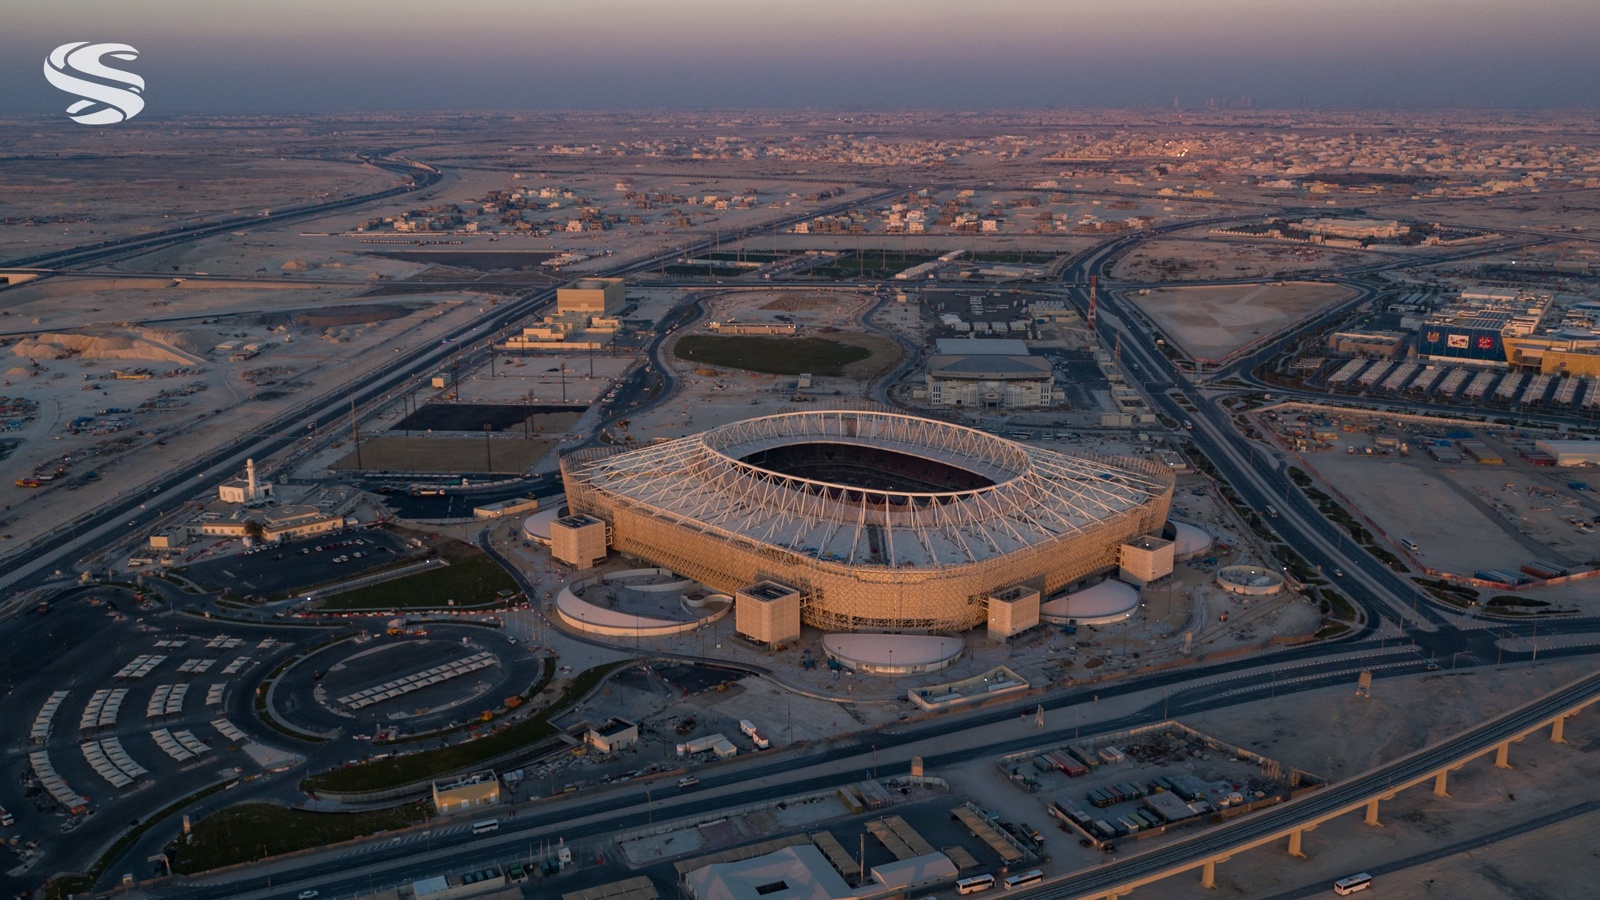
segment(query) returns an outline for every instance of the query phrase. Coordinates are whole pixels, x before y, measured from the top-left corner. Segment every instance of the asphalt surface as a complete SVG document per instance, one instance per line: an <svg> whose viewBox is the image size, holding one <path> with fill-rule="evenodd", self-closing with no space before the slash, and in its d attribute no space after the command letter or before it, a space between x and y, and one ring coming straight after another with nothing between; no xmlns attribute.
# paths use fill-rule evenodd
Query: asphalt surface
<svg viewBox="0 0 1600 900"><path fill-rule="evenodd" d="M886 761L892 750L897 758L916 752L931 770L1047 744L1083 740L1160 720L1321 688L1333 684L1353 684L1359 671L1371 668L1378 679L1423 673L1425 662L1411 647L1401 647L1352 660L1295 662L1274 657L1272 671L1260 671L1265 660L1196 669L1063 692L1045 701L1053 727L1018 738L982 739L999 723L1015 721L1020 705L938 720L913 728L872 733L794 754L759 755L701 779L700 791L744 785L749 787L704 798L673 793L671 781L654 783L654 809L645 809L644 785L617 785L552 806L536 806L514 815L500 810L500 830L487 840L459 830L431 837L428 858L418 858L414 844L377 840L334 859L291 860L275 865L269 879L281 888L273 892L266 872L244 874L220 884L187 886L170 883L155 890L158 896L208 898L240 896L293 896L296 891L313 886L327 896L348 895L367 888L370 866L386 881L407 880L517 858L529 843L560 838L576 846L659 819L678 818L824 789L873 774L875 756L885 759L875 767L878 778L906 774L906 764ZM1212 683L1179 688L1137 710L1081 731L1063 711L1097 701L1203 678ZM616 879L615 870L589 879L593 884ZM562 891L584 886L582 881L562 879ZM838 772L836 764L853 762L857 772ZM599 821L578 824L593 815Z"/></svg>
<svg viewBox="0 0 1600 900"><path fill-rule="evenodd" d="M1462 668L1489 663L1497 637L1539 629L1545 634L1590 634L1600 629L1593 618L1514 623L1462 631L1451 626L1462 614L1418 595L1408 581L1349 544L1288 481L1285 467L1236 435L1227 413L1167 361L1107 280L1101 283L1102 337L1115 326L1122 332L1124 355L1138 360L1154 404L1174 421L1194 420L1191 438L1254 509L1275 504L1283 514L1268 523L1311 564L1349 573L1338 587L1366 612L1368 623L1340 642L1316 644L1222 665L1188 668L1051 696L1044 706L1056 711L1134 691L1169 687L1160 709L1148 706L1098 727L1112 732L1154 720L1353 680L1356 671L1376 665L1378 678L1420 673L1427 658L1451 656ZM502 831L487 842L460 831L430 839L430 854L383 842L367 843L352 859L284 861L218 886L187 888L171 881L156 892L168 896L227 897L262 890L264 896L290 896L311 885L328 895L366 887L371 877L356 867L378 865L388 880L421 876L521 854L502 849L557 835L576 842L644 823L653 812L640 809L638 785L560 804L561 822L601 815L596 822L567 828L542 814L502 821ZM0 564L0 574L16 585L38 583L38 574L71 562L76 544L126 520L147 521L155 512L137 512L146 500L168 505L207 492L246 453L259 457L286 448L309 429L342 421L349 402L342 389L285 416L262 431L273 438L248 437L164 477L158 489L141 491L38 541ZM811 765L868 759L867 737L856 737L808 751L798 762L786 756L758 757L704 779L705 787L751 785L704 801L690 797L671 805L674 816L830 786L842 780L838 774L812 775ZM471 365L496 330L548 303L553 291L537 290L452 333L442 344L398 355L356 389L356 403L364 405L455 358ZM9 654L0 681L37 670L37 657L65 665L89 663L104 623L92 615L50 615L13 619L0 627ZM953 734L982 735L984 729L1015 716L1014 708L942 719L914 729L873 734L876 753L895 747L917 747L931 768L1065 738L1065 727L1014 740L978 741L961 750L948 750ZM281 219L252 219L182 229L40 257L35 261L81 264L213 234ZM634 369L606 413L612 421L670 397L674 385L658 364ZM1116 253L1170 230L1238 220L1230 216L1185 222L1117 239L1084 254L1061 274L1065 285L1084 284ZM1378 618L1411 619L1414 646L1388 649L1361 660L1323 659L1329 655L1376 649L1369 637ZM1215 375L1245 374L1291 338L1288 333ZM645 272L667 256L692 255L711 245L709 240L605 273ZM699 313L695 303L677 308L648 347L652 358L669 329ZM386 192L280 215L306 217L391 195ZM797 220L891 196L904 188L898 186L878 196L790 217ZM1392 260L1341 271L1343 279L1398 266ZM45 680L22 677L34 706L47 690ZM1587 648L1544 650L1545 657L1572 657L1592 652ZM241 691L234 715L248 715L248 691ZM1168 391L1181 392L1195 412L1182 408ZM350 750L341 744L317 755L324 759ZM262 797L284 792L282 786L256 787ZM46 648L60 648L61 657L45 656Z"/></svg>
<svg viewBox="0 0 1600 900"><path fill-rule="evenodd" d="M380 566L390 565L412 552L401 537L381 530L363 529L313 537L272 546L249 553L238 553L190 564L184 576L203 586L214 589L228 588L234 595L266 597L282 592L297 591L314 585L354 578Z"/></svg>
<svg viewBox="0 0 1600 900"><path fill-rule="evenodd" d="M68 572L78 555L77 548L147 525L159 516L159 510L208 495L248 457L265 458L291 447L308 433L321 434L336 423L345 423L351 405L362 410L374 401L388 398L416 379L448 367L452 361L469 368L490 354L498 336L514 323L536 313L554 300L555 288L540 288L449 331L437 345L424 344L392 355L352 389L337 388L262 426L259 430L206 453L168 473L155 488L137 488L49 534L38 536L0 561L0 587L24 588L50 582L55 571ZM794 214L772 223L721 237L730 240L892 196L899 191L887 191L875 196ZM661 260L705 251L717 238L707 238L688 246L595 273L599 276L618 276L648 270ZM90 261L99 261L127 251L121 242L113 249L85 249ZM211 232L197 228L170 239L174 242L208 236Z"/></svg>
<svg viewBox="0 0 1600 900"><path fill-rule="evenodd" d="M1125 328L1124 353L1139 359L1157 405L1176 421L1199 417L1191 438L1217 465L1221 474L1257 509L1276 504L1284 513L1271 524L1314 565L1356 573L1338 586L1367 612L1368 622L1342 642L1307 646L1232 665L1162 673L1125 685L1108 685L1098 693L1110 697L1125 691L1170 687L1159 715L1176 715L1248 702L1258 696L1286 694L1352 679L1357 670L1374 666L1374 660L1321 662L1327 654L1372 649L1370 635L1379 617L1399 618L1411 615L1433 627L1410 632L1415 644L1386 652L1378 678L1424 671L1429 658L1451 655L1458 666L1483 665L1498 657L1493 641L1505 634L1526 632L1525 624L1463 632L1448 627L1448 617L1421 597L1415 613L1409 613L1409 600L1417 594L1405 580L1350 545L1290 484L1283 465L1265 465L1257 452L1234 433L1226 413L1194 390L1186 393L1197 412L1190 414L1162 392L1187 382L1156 349L1147 331ZM1015 715L1009 711L965 716L902 735L875 735L878 752L902 743L929 742L925 762L933 767L1063 738L1065 729L1030 737L1013 748L1003 743L960 752L937 753L938 740L961 731L982 729ZM798 793L838 782L837 774L811 780L794 775L792 765L765 766L751 761L726 775L703 780L706 785L763 783L763 788L721 796L715 802L675 804L674 816L754 801L778 792ZM617 801L609 800L562 810L563 820L615 811L602 822L588 828L562 829L568 841L607 834L645 822L637 807L616 811ZM508 855L461 835L438 838L434 846L448 849L453 868ZM360 856L360 862L380 864L388 880L432 874L441 864L428 860L408 867L377 845ZM297 884L319 884L326 893L361 887L359 878L342 881L335 875L345 866L311 863L292 872ZM1088 254L1063 273L1063 282L1082 284L1101 269L1107 257L1131 244L1114 242ZM1192 686L1200 679L1212 681L1231 672L1246 672L1269 662L1276 668L1294 667L1294 676L1281 681L1277 673L1241 675L1220 692L1214 685ZM808 754L803 762L825 762L861 757L860 739ZM619 394L620 405L643 403L654 386L641 369ZM502 830L520 841L536 839L547 832L538 821L503 822ZM1147 708L1101 727L1107 732L1157 719L1157 710ZM242 879L219 891L184 892L183 896L224 896L265 886ZM1053 711L1091 700L1081 691L1054 697L1044 705ZM1103 321L1124 317L1111 291L1102 292ZM1585 634L1596 629L1594 621L1543 623L1547 635L1554 624ZM656 397L671 394L669 383L653 390ZM1576 651L1546 651L1547 656L1580 655Z"/></svg>

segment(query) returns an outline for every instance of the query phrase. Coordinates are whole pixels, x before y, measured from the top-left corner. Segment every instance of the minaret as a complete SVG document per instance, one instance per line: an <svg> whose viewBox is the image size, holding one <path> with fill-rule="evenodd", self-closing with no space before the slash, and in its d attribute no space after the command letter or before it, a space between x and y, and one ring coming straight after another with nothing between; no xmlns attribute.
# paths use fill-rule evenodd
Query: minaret
<svg viewBox="0 0 1600 900"><path fill-rule="evenodd" d="M247 482L246 502L251 502L257 499L257 484L256 473L253 458L249 458L247 462L246 478Z"/></svg>

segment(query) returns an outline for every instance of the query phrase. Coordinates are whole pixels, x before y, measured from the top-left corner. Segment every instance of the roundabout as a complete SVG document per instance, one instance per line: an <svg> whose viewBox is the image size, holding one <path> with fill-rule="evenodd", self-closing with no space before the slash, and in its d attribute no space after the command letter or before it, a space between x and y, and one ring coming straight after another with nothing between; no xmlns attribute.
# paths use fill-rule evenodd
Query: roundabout
<svg viewBox="0 0 1600 900"><path fill-rule="evenodd" d="M539 678L542 662L493 629L468 625L430 623L401 634L376 636L360 635L341 640L309 655L282 675L271 699L273 714L286 725L309 732L325 734L337 731L394 736L399 733L418 734L462 724L504 705L504 698L518 694Z"/></svg>

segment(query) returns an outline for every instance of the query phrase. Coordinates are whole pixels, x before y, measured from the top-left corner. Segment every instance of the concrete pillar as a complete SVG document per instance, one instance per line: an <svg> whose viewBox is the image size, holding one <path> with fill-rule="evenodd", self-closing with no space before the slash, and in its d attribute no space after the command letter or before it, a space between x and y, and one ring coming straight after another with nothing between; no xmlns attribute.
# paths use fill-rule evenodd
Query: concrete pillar
<svg viewBox="0 0 1600 900"><path fill-rule="evenodd" d="M1448 797L1450 796L1447 790L1447 782L1448 770L1442 770L1436 774L1433 795L1440 797Z"/></svg>
<svg viewBox="0 0 1600 900"><path fill-rule="evenodd" d="M1551 741L1555 743L1566 743L1564 739L1564 725L1565 715L1555 718L1552 724Z"/></svg>
<svg viewBox="0 0 1600 900"><path fill-rule="evenodd" d="M1215 886L1215 867L1216 863L1214 859L1208 859L1203 864L1202 868L1201 887L1214 890Z"/></svg>
<svg viewBox="0 0 1600 900"><path fill-rule="evenodd" d="M1495 767L1506 769L1512 768L1509 762L1509 754L1510 742L1508 741L1498 746L1496 754Z"/></svg>
<svg viewBox="0 0 1600 900"><path fill-rule="evenodd" d="M1379 811L1379 799L1375 798L1368 802L1364 822L1368 825L1381 827L1382 824L1378 817Z"/></svg>
<svg viewBox="0 0 1600 900"><path fill-rule="evenodd" d="M1305 855L1302 850L1302 841L1303 831L1299 829L1289 832L1288 854L1295 857L1305 858Z"/></svg>

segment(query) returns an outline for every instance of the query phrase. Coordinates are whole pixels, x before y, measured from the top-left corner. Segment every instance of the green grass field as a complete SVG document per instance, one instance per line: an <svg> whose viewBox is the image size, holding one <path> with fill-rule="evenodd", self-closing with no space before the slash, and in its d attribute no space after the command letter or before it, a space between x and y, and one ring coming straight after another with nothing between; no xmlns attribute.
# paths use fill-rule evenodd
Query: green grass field
<svg viewBox="0 0 1600 900"><path fill-rule="evenodd" d="M578 674L549 706L530 717L483 738L442 748L314 774L303 780L300 786L306 791L355 792L379 790L438 777L447 773L469 769L490 759L551 738L558 730L548 720L591 691L604 675L627 661L602 664ZM554 665L547 663L544 676L528 692L530 697L536 696L549 683Z"/></svg>
<svg viewBox="0 0 1600 900"><path fill-rule="evenodd" d="M792 338L755 335L729 336L696 334L684 336L677 342L675 353L679 358L696 363L775 374L795 375L807 373L823 376L840 376L845 365L865 359L872 354L869 349L817 337Z"/></svg>
<svg viewBox="0 0 1600 900"><path fill-rule="evenodd" d="M487 555L468 545L451 542L439 549L439 554L449 565L327 597L321 608L326 611L451 608L448 601L454 600L454 607L475 607L502 602L501 590L517 591L516 581Z"/></svg>
<svg viewBox="0 0 1600 900"><path fill-rule="evenodd" d="M321 813L290 809L265 803L245 803L225 809L202 819L193 826L193 843L180 842L173 868L176 873L190 874L271 856L324 846L383 831L398 829L424 821L430 816L428 802L418 801L397 807L361 813Z"/></svg>

